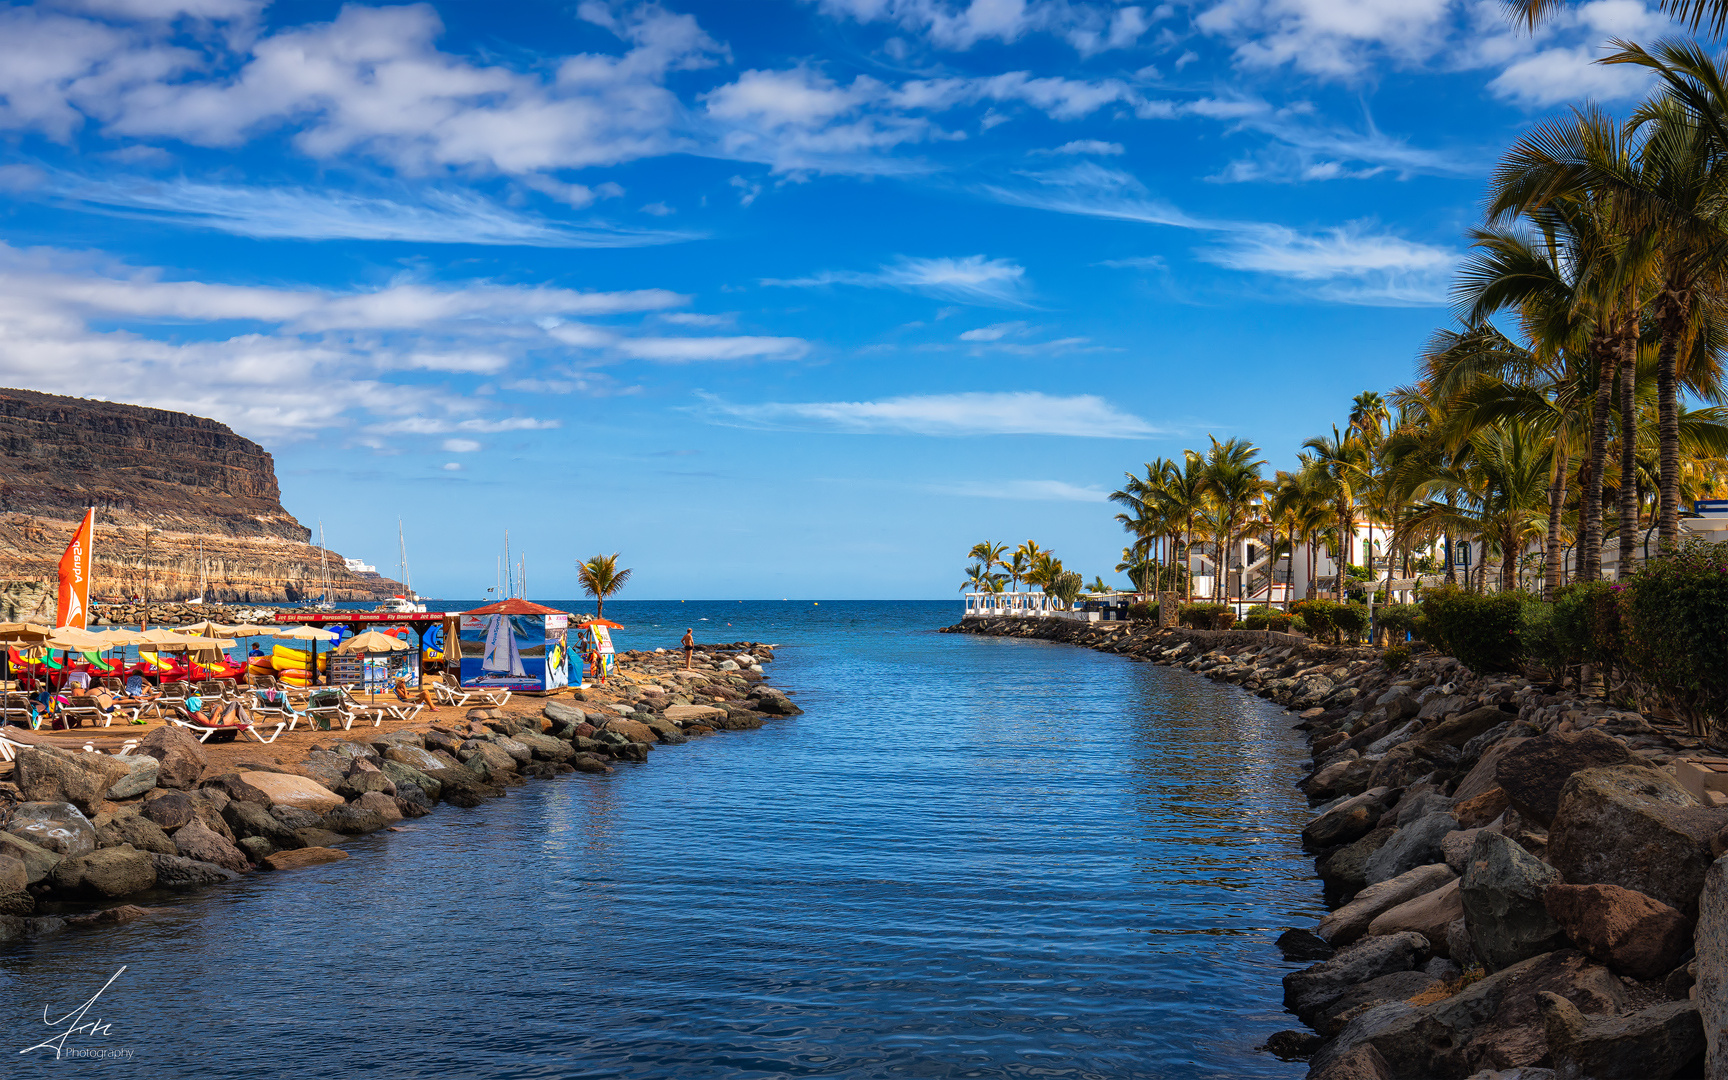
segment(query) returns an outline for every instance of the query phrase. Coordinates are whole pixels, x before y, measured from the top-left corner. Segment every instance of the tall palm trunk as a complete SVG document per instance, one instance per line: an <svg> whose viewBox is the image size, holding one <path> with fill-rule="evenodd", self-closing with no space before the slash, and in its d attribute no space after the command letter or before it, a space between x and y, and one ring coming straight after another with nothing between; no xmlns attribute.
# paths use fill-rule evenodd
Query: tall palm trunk
<svg viewBox="0 0 1728 1080"><path fill-rule="evenodd" d="M1346 512L1340 517L1340 531L1337 548L1339 559L1337 566L1334 601L1342 603L1344 596L1344 584L1348 565L1349 547L1352 541L1351 516Z"/></svg>
<svg viewBox="0 0 1728 1080"><path fill-rule="evenodd" d="M1618 579L1625 580L1632 570L1639 522L1639 503L1636 473L1636 446L1637 422L1634 398L1634 364L1636 341L1622 338L1619 398L1621 437L1621 476L1618 494L1619 540Z"/></svg>
<svg viewBox="0 0 1728 1080"><path fill-rule="evenodd" d="M1592 351L1598 361L1599 372L1592 413L1590 458L1581 510L1581 547L1579 581L1599 581L1601 574L1601 550L1603 538L1602 499L1603 476L1607 455L1608 418L1617 365L1611 351L1599 336L1592 344Z"/></svg>
<svg viewBox="0 0 1728 1080"><path fill-rule="evenodd" d="M1545 546L1545 576L1544 599L1552 602L1563 583L1562 578L1563 571L1560 531L1570 460L1569 450L1563 447L1562 439L1556 438L1556 467L1551 479L1548 496L1549 516Z"/></svg>
<svg viewBox="0 0 1728 1080"><path fill-rule="evenodd" d="M1677 359L1685 328L1685 313L1689 305L1684 295L1672 289L1665 292L1658 322L1661 338L1658 363L1660 492L1659 515L1659 549L1665 549L1678 543L1679 498L1679 437Z"/></svg>

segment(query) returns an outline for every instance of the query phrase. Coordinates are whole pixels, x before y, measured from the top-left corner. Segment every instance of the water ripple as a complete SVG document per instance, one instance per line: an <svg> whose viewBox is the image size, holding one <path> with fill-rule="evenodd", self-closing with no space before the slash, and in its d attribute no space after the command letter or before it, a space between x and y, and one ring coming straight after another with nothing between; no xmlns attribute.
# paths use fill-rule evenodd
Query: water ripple
<svg viewBox="0 0 1728 1080"><path fill-rule="evenodd" d="M1306 813L1292 787L1304 755L1286 714L1237 690L1122 658L1051 645L927 633L956 614L953 604L617 604L630 644L669 645L700 615L706 634L783 642L774 677L797 690L804 716L655 752L650 766L532 785L473 812L444 808L403 832L355 841L352 860L163 903L164 914L96 936L65 936L0 948L0 1050L41 1040L41 1007L70 1009L124 963L129 968L100 1003L110 1031L81 1045L132 1048L134 1062L81 1062L114 1075L259 1077L343 1075L629 1078L1048 1078L1297 1077L1304 1071L1251 1049L1284 1025L1275 935L1318 914L1318 893L1294 839ZM48 1074L39 1054L20 1060L19 1075Z"/></svg>

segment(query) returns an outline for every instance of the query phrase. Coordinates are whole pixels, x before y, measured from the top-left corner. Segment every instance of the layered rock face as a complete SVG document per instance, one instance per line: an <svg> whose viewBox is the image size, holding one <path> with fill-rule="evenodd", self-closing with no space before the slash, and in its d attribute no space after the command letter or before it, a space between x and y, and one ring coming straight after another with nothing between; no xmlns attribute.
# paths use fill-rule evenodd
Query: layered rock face
<svg viewBox="0 0 1728 1080"><path fill-rule="evenodd" d="M206 599L245 602L297 601L323 591L319 549L308 543L310 532L282 507L271 454L216 421L170 411L0 388L0 576L54 581L57 562L86 508L97 507L93 598L145 595L158 600L198 594L202 540ZM357 576L346 571L341 556L331 551L327 560L331 600L364 600L401 591L398 583L373 575Z"/></svg>

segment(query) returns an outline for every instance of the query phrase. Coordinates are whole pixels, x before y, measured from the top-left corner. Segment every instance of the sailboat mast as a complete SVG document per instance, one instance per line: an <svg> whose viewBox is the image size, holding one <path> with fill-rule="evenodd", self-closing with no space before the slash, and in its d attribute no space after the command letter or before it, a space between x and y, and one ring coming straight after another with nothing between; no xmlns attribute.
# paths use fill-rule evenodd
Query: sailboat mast
<svg viewBox="0 0 1728 1080"><path fill-rule="evenodd" d="M507 528L504 535L504 558L508 579L505 584L506 588L506 597L514 597L514 573L513 566L510 560L510 552L509 533Z"/></svg>
<svg viewBox="0 0 1728 1080"><path fill-rule="evenodd" d="M405 538L401 519L399 517L399 563L402 576L406 600L412 601L415 597L411 587L411 580L405 545Z"/></svg>

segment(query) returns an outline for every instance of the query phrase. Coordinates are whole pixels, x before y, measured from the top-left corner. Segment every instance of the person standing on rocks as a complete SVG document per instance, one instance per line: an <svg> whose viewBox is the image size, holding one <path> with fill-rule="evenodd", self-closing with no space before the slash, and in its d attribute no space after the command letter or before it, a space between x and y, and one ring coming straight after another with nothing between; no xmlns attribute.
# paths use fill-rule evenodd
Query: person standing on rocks
<svg viewBox="0 0 1728 1080"><path fill-rule="evenodd" d="M687 628L686 633L683 637L681 643L684 659L684 671L692 670L695 647L693 635L693 628Z"/></svg>

